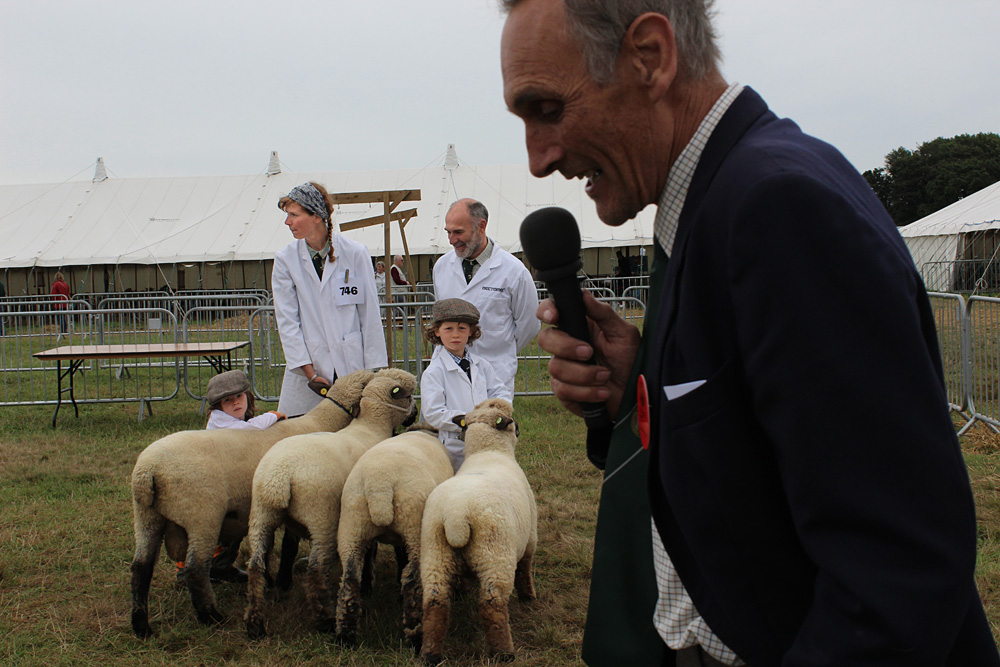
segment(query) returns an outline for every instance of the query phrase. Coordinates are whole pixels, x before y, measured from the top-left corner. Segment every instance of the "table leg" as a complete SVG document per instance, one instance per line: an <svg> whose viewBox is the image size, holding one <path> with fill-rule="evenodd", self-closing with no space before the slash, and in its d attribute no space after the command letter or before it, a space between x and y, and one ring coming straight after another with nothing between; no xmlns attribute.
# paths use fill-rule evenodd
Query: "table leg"
<svg viewBox="0 0 1000 667"><path fill-rule="evenodd" d="M74 375L83 363L83 359L79 360L69 360L68 369L64 372L61 368L61 360L57 360L57 401L52 420L52 427L56 427L58 413L61 406L63 393L69 392L71 401L73 405L76 419L79 417L79 413L78 406L75 400L74 383ZM64 390L62 384L63 378L69 376L69 387Z"/></svg>
<svg viewBox="0 0 1000 667"><path fill-rule="evenodd" d="M213 369L217 374L221 373L225 370L228 370L224 366L222 362L221 356L205 355L204 358L209 362Z"/></svg>
<svg viewBox="0 0 1000 667"><path fill-rule="evenodd" d="M57 360L57 401L52 420L52 428L56 427L57 416L61 405L62 397L62 381L61 360Z"/></svg>

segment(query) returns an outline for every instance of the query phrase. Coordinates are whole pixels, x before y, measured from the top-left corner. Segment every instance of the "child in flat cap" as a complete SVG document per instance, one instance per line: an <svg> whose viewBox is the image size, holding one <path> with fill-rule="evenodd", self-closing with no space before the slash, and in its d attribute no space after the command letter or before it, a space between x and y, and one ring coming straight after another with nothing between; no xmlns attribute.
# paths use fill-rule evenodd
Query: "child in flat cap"
<svg viewBox="0 0 1000 667"><path fill-rule="evenodd" d="M207 429L229 428L248 429L264 429L285 418L282 413L271 411L259 416L254 416L255 407L253 394L249 391L250 383L245 373L240 370L230 370L212 377L207 386L207 399L211 409Z"/></svg>
<svg viewBox="0 0 1000 667"><path fill-rule="evenodd" d="M211 410L206 429L234 428L239 429L265 429L286 416L281 413L272 411L254 418L254 399L247 376L242 370L230 370L214 376L208 382L206 396ZM238 555L241 540L216 545L210 569L211 581L241 583L248 581L246 571L236 567L234 563ZM181 580L185 562L177 562L177 578Z"/></svg>
<svg viewBox="0 0 1000 667"><path fill-rule="evenodd" d="M425 338L436 345L431 361L423 372L420 380L422 418L439 430L439 437L451 456L454 469L458 469L464 459L464 444L461 431L451 420L470 411L479 403L489 398L502 398L512 403L512 394L498 378L491 365L472 354L470 347L481 335L479 310L472 304L460 298L450 298L435 302L432 312L432 322L425 330Z"/></svg>

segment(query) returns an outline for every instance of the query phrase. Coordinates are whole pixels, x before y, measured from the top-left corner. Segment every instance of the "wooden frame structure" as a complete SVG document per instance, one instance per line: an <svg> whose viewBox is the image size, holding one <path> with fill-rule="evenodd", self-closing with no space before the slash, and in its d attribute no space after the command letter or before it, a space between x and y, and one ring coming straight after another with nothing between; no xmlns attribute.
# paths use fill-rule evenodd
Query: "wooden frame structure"
<svg viewBox="0 0 1000 667"><path fill-rule="evenodd" d="M403 201L419 201L421 196L420 190L394 190L346 193L331 193L331 198L334 205L348 204L383 203L383 214L340 224L340 232L382 224L384 228L384 248L385 252L384 263L387 268L385 286L385 300L388 305L392 303L391 290L392 282L390 276L392 261L390 238L391 223L395 220L399 225L407 271L412 281L414 274L406 240L405 229L406 224L419 213L416 208L399 211L395 211ZM388 360L391 366L393 362L394 340L392 327L386 327Z"/></svg>

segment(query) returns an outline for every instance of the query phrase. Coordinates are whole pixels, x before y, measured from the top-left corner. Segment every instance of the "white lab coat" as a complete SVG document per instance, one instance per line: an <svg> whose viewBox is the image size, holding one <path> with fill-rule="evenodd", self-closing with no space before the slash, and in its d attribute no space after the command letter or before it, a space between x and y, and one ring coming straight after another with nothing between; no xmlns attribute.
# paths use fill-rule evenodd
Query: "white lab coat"
<svg viewBox="0 0 1000 667"><path fill-rule="evenodd" d="M481 402L490 398L502 398L512 403L513 395L499 379L490 364L467 348L466 355L470 362L471 380L442 345L436 345L430 362L421 375L420 386L422 419L438 429L439 437L452 459L453 465L456 471L464 459L465 444L461 437L461 429L451 421L454 417L466 414ZM475 341L474 346L478 347L480 341Z"/></svg>
<svg viewBox="0 0 1000 667"><path fill-rule="evenodd" d="M212 410L206 428L207 430L220 429L266 429L278 421L278 415L273 412L268 412L245 421L236 418L221 410Z"/></svg>
<svg viewBox="0 0 1000 667"><path fill-rule="evenodd" d="M538 304L537 291L530 273L521 261L495 244L493 251L485 265L480 266L470 282L466 283L461 262L453 250L442 256L435 264L433 271L435 299L461 298L472 303L479 309L482 337L474 343L476 355L491 363L498 377L513 395L517 363L517 355L539 332L540 324L536 316Z"/></svg>
<svg viewBox="0 0 1000 667"><path fill-rule="evenodd" d="M335 261L324 266L322 282L317 275L305 240L297 240L277 252L275 256L272 279L276 320L286 362L278 410L292 416L306 412L323 400L310 389L301 367L310 363L319 375L332 382L335 372L339 377L363 368L387 367L387 353L373 271L367 247L333 232L332 245ZM349 304L348 300L360 300L359 304Z"/></svg>

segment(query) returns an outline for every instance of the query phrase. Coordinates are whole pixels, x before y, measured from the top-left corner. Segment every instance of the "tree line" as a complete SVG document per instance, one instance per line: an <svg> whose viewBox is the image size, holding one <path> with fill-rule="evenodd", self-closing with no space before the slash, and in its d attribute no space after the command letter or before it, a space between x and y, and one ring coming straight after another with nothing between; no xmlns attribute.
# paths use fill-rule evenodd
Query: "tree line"
<svg viewBox="0 0 1000 667"><path fill-rule="evenodd" d="M940 137L922 144L913 151L900 147L885 155L884 166L866 171L862 174L886 208L898 227L918 220L1000 180L1000 135L993 133L980 133L975 135L965 134L949 138Z"/></svg>

